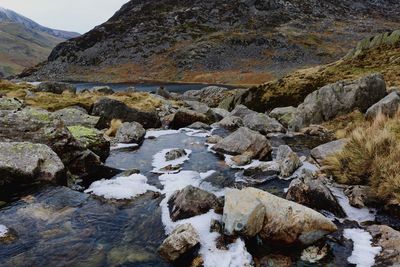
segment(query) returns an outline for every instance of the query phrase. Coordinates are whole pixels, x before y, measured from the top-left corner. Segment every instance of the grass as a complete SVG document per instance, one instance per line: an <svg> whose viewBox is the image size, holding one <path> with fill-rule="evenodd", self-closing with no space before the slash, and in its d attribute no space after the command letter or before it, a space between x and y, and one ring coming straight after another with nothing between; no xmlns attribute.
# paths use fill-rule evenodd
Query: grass
<svg viewBox="0 0 400 267"><path fill-rule="evenodd" d="M365 122L356 127L347 137L349 141L342 151L328 157L324 162L324 171L331 175L340 183L353 185L358 184L367 185L371 186L371 191L377 198L385 203L392 201L400 202L400 112L393 118L388 118L381 114L377 116L373 122Z"/></svg>
<svg viewBox="0 0 400 267"><path fill-rule="evenodd" d="M110 137L115 137L116 134L118 130L122 125L122 121L118 119L113 119L111 121L109 129L105 132L105 136L106 135Z"/></svg>

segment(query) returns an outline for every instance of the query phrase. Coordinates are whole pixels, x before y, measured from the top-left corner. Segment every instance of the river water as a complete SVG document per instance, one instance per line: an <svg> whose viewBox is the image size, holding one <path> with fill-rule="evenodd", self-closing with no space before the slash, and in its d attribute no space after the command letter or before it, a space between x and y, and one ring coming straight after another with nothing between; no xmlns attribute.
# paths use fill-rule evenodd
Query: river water
<svg viewBox="0 0 400 267"><path fill-rule="evenodd" d="M248 186L249 182L243 179L243 170L229 167L224 158L210 151L202 133L172 131L170 134L146 139L140 149L130 148L113 150L106 162L108 166L126 170L139 169L142 175L146 176L148 185L155 189L131 200L110 200L80 192L64 187L46 187L5 207L0 210L0 223L5 225L17 233L19 239L14 243L0 246L0 266L166 266L170 266L158 256L157 248L166 237L167 228L163 206L164 196L170 193L166 188L179 189L189 183L220 195L225 187L239 187ZM351 242L342 240L340 236L332 235L329 239L333 253L320 264L311 265L300 260L301 249L278 249L279 252L289 255L295 260L297 266L348 266L346 259L350 256L352 249ZM184 148L191 152L188 159L184 162L180 173L163 175L154 173L154 155L165 149ZM325 141L317 139L299 138L288 136L279 136L272 139L273 146L286 143L291 145L301 155L308 155L310 149ZM251 185L282 197L290 182L276 178ZM237 250L228 252L220 251L206 252L207 257L221 259L221 267L225 266L224 260L229 260L234 257L239 258L244 253ZM261 250L248 244L248 249L253 256L272 252L270 248ZM336 220L339 228L343 228L342 223ZM207 219L209 215L203 215Z"/></svg>

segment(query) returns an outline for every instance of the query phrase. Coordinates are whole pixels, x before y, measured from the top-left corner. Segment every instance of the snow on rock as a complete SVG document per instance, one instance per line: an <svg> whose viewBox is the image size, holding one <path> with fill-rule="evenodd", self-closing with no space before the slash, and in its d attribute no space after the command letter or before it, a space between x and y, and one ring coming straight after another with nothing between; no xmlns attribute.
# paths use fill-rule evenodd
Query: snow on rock
<svg viewBox="0 0 400 267"><path fill-rule="evenodd" d="M176 134L180 133L180 131L178 130L148 130L146 133L145 138L147 139L153 137L153 138L157 138L161 136Z"/></svg>
<svg viewBox="0 0 400 267"><path fill-rule="evenodd" d="M4 226L6 225L1 225L0 223L0 238L5 237L8 233L9 230L8 227Z"/></svg>
<svg viewBox="0 0 400 267"><path fill-rule="evenodd" d="M160 191L155 187L147 184L147 178L140 174L135 174L125 177L123 176L108 180L103 179L95 182L91 184L89 188L84 193L91 193L95 195L103 197L107 199L116 199L120 200L125 199L131 199L148 191Z"/></svg>
<svg viewBox="0 0 400 267"><path fill-rule="evenodd" d="M110 150L115 150L127 148L134 148L138 147L138 144L133 143L129 144L117 143L119 144L115 144L117 145L111 147Z"/></svg>
<svg viewBox="0 0 400 267"><path fill-rule="evenodd" d="M197 130L189 128L181 128L180 131L188 136L193 137L207 137L211 136L211 131L203 130L205 129Z"/></svg>
<svg viewBox="0 0 400 267"><path fill-rule="evenodd" d="M362 229L344 229L344 237L353 241L353 250L352 254L348 259L349 262L356 265L358 267L370 267L374 266L375 262L375 258L381 251L381 247L375 247L371 246L372 242L371 243L372 237L369 233Z"/></svg>
<svg viewBox="0 0 400 267"><path fill-rule="evenodd" d="M329 188L338 201L340 206L342 207L348 218L348 219L359 222L359 223L367 221L374 221L375 219L375 210L371 210L367 208L356 208L350 205L349 200L345 195L342 190L336 187L330 186Z"/></svg>
<svg viewBox="0 0 400 267"><path fill-rule="evenodd" d="M225 154L225 161L228 166L234 169L248 169L250 168L259 166L262 162L259 160L252 160L249 164L241 166L236 165L236 163L232 160L233 156Z"/></svg>
<svg viewBox="0 0 400 267"><path fill-rule="evenodd" d="M166 154L171 151L176 149L178 148L172 148L170 149L164 149L153 156L153 160L152 165L154 168L152 172L161 174L166 173L176 173L180 171L180 170L179 166L189 159L189 157L192 152L191 150L185 149L186 155L182 157L178 158L174 160L166 160ZM171 166L170 170L162 170L164 169L168 166L170 166L171 164Z"/></svg>

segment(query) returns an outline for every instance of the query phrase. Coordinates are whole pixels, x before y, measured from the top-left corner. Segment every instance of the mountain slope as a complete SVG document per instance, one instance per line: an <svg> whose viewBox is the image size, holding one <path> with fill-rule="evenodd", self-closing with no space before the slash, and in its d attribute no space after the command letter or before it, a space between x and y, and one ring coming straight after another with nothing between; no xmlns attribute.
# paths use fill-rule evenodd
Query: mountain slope
<svg viewBox="0 0 400 267"><path fill-rule="evenodd" d="M66 40L66 39L78 36L80 34L56 30L44 27L10 10L0 8L0 77L19 73L24 69L33 66L46 59L56 45Z"/></svg>
<svg viewBox="0 0 400 267"><path fill-rule="evenodd" d="M345 0L341 1L327 0L214 0L210 1L194 0L132 0L126 4L108 21L80 37L58 45L51 54L48 61L26 72L22 76L34 80L40 79L106 81L122 82L126 81L155 80L242 84L258 84L280 76L299 67L330 62L342 56L359 40L368 35L400 26L400 2L393 0Z"/></svg>

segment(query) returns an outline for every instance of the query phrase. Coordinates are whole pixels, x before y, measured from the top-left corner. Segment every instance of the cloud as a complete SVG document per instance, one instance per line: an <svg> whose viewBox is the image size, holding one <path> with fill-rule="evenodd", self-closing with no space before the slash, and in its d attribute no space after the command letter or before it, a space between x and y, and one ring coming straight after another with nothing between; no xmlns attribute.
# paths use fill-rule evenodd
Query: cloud
<svg viewBox="0 0 400 267"><path fill-rule="evenodd" d="M0 7L8 8L33 20L44 26L58 29L74 31L83 33L104 22L110 18L119 8L129 0L0 0Z"/></svg>

